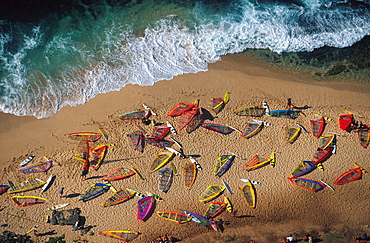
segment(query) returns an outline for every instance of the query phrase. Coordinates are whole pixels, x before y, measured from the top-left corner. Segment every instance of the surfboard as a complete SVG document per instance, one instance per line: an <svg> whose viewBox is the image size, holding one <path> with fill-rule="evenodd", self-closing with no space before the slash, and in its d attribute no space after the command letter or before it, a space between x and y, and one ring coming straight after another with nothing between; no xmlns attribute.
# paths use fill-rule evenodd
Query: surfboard
<svg viewBox="0 0 370 243"><path fill-rule="evenodd" d="M26 159L22 161L19 165L20 166L24 166L28 163L33 160L35 156L33 155L30 156Z"/></svg>
<svg viewBox="0 0 370 243"><path fill-rule="evenodd" d="M43 187L42 186L42 190L40 191L44 192L45 191L50 187L54 177L56 176L50 175L50 176L47 180Z"/></svg>
<svg viewBox="0 0 370 243"><path fill-rule="evenodd" d="M69 203L63 203L65 204L60 204L53 206L49 208L48 209L52 211L60 209L65 207L69 205Z"/></svg>

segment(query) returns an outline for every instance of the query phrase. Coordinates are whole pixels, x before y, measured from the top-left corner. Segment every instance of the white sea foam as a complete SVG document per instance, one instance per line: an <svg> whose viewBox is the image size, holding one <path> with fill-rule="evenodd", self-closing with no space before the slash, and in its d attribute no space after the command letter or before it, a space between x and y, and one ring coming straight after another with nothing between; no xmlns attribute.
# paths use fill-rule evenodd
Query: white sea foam
<svg viewBox="0 0 370 243"><path fill-rule="evenodd" d="M166 13L165 19L157 21L155 25L145 29L142 35L137 36L128 25L113 21L120 18L101 19L92 26L91 33L79 29L69 32L61 27L53 37L44 41L41 27L35 27L32 33L24 36L23 43L15 53L6 52L5 46L12 41L10 35L0 34L0 56L5 75L1 81L0 111L21 116L30 115L40 118L51 116L64 106L82 104L93 98L98 94L120 89L128 84L151 85L160 80L169 80L178 75L206 71L209 63L219 61L222 55L241 52L249 48L270 49L276 53L310 51L323 46L348 47L370 33L370 13L366 10L356 10L348 8L322 8L323 4L330 5L326 2L305 0L305 6L281 5L272 4L268 6L258 5L245 1L239 8L238 14L205 14L206 8L199 4L193 9L192 16L196 21L186 25L174 15ZM69 24L72 19L66 18L62 21ZM50 66L54 69L43 68Z"/></svg>

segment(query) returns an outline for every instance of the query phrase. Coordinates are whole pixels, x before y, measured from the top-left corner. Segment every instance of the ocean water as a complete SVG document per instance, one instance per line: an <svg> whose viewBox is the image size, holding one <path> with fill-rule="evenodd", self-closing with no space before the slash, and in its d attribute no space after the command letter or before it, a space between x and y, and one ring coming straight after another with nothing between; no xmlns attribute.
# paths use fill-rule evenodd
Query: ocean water
<svg viewBox="0 0 370 243"><path fill-rule="evenodd" d="M220 60L223 55L243 52L247 50L268 50L271 56L285 57L293 54L308 57L304 53L322 53L323 48L334 48L344 49L352 46L370 34L370 0L364 0L234 0L215 1L167 0L161 1L139 0L128 1L108 0L57 0L51 1L3 0L0 4L0 111L21 116L50 117L64 106L82 104L93 98L98 94L121 89L127 84L152 85L159 80L170 80L175 76L187 73L195 73L207 70L209 64ZM322 59L315 57L315 61L310 61L316 65L326 65ZM340 53L337 58L342 58Z"/></svg>

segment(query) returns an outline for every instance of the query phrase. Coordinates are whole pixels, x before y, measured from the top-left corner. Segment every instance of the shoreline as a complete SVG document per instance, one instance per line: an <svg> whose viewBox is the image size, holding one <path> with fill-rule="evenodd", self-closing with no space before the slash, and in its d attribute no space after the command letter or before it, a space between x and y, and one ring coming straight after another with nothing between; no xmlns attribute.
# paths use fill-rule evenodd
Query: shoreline
<svg viewBox="0 0 370 243"><path fill-rule="evenodd" d="M116 206L103 208L98 205L108 194L85 203L77 202L75 197L59 199L57 192L63 184L68 195L82 192L90 184L102 181L94 178L107 173L120 166L134 166L146 179L144 183L135 177L115 182L115 188L128 187L143 192L147 190L160 195L166 200L157 204L156 210L179 211L183 209L202 214L208 205L198 202L197 197L208 185L226 180L235 194L223 193L230 199L241 218L233 218L225 212L216 218L231 222L225 229L224 235L245 241L249 236L260 237L275 234L279 239L292 233L300 234L302 228L325 232L345 225L349 228L366 230L369 223L367 218L369 193L363 193L360 189L369 186L368 178L335 188L335 193L328 189L315 193L291 185L286 178L301 160L309 160L317 147L317 139L310 134L302 134L294 144L286 144L283 140L284 127L299 122L309 129L309 120L317 113L333 118L336 122L328 123L325 131L340 132L336 119L345 109L365 117L357 119L369 124L370 85L360 83L353 85L340 82L322 83L295 79L284 74L247 60L237 54L223 57L221 61L209 65L209 71L179 76L169 81L161 81L151 86L128 85L121 90L99 95L85 104L74 107L64 107L53 117L38 120L32 117L18 117L8 114L0 114L3 151L0 156L4 185L7 179L17 182L29 177L16 171L21 161L33 153L38 161L44 156L50 157L56 162L48 173L34 176L46 179L51 174L58 175L55 184L41 196L50 200L47 204L24 208L25 217L40 222L41 216L49 213L47 207L66 202L71 204L69 208L80 207L88 225L93 226L94 236L85 235L79 237L66 226L41 225L40 233L55 230L59 235L66 233L67 241L86 239L90 242L117 242L98 235L96 231L118 229L139 231L143 234L133 242L144 242L161 234L170 234L186 243L199 238L218 240L217 233L191 223L180 225L163 220L154 214L145 222L138 222L135 213L137 198ZM141 122L119 121L118 115L141 108L142 103L149 105L159 116L154 118L159 124L168 120L177 126L178 118L166 117L167 112L179 102L191 102L200 97L200 107L206 108L210 99L214 97L222 97L226 91L231 93L230 101L222 112L209 121L229 125L240 129L253 118L235 116L233 111L239 108L261 105L262 100L266 100L272 110L285 108L287 97L291 97L296 106L310 106L304 112L307 116L300 116L295 120L266 117L257 118L275 125L267 127L251 139L240 138L236 132L226 136L200 128L189 134L182 130L174 138L183 144L186 155L198 155L202 168L191 191L183 188L181 176L176 177L168 193L159 193L157 187L157 174L148 172L147 166L159 149L147 145L143 154L128 148L126 134ZM98 127L103 127L109 135L109 141L99 140L97 144L113 143L117 146L109 149L102 167L97 171L90 170L88 177L93 178L80 182L81 165L72 158L77 143L67 139L63 134L81 131L98 132ZM366 160L369 156L369 151L358 144L357 135L353 132L346 137L338 137L338 152L324 164L325 171L315 170L306 177L314 179L321 178L330 183L343 172L351 169L351 161L355 160L368 170L370 165ZM212 175L214 160L227 150L248 158L257 154L268 155L274 150L277 154L276 168L265 167L248 173L240 169L244 161L237 159L228 172L219 179ZM242 183L238 178L246 178L263 182L257 187L258 199L257 208L253 210L246 207L242 197L237 192ZM2 205L7 205L3 212L16 214L22 209L12 204L8 195L0 195ZM9 229L19 233L18 225L27 228L35 226L24 220L9 219ZM174 162L179 170L187 161L175 157ZM121 213L125 221L117 220L117 210ZM41 194L37 191L29 191L26 195ZM153 127L149 125L143 128L149 133ZM193 238L195 232L203 235ZM251 234L245 236L244 228Z"/></svg>

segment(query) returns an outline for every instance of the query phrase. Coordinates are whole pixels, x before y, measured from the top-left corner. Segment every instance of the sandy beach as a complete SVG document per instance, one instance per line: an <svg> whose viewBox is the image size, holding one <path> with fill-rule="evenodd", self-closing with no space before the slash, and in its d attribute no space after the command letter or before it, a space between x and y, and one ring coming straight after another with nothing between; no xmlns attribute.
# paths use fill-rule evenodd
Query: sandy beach
<svg viewBox="0 0 370 243"><path fill-rule="evenodd" d="M74 107L64 107L53 117L39 120L32 117L18 117L8 114L0 114L1 148L0 158L1 184L6 185L8 179L16 185L31 176L18 172L20 162L32 155L36 155L34 162L43 161L45 156L53 160L53 166L49 171L31 175L46 181L50 175L57 175L53 184L45 193L38 189L16 194L38 196L48 199L47 203L22 208L13 203L10 198L12 194L5 193L0 196L2 224L7 224L1 230L9 230L22 235L37 224L39 236L31 236L37 242L46 242L48 238L66 234L66 242L120 242L97 234L103 230L132 230L142 233L132 242L146 242L166 233L185 243L196 242L248 242L253 239L258 243L279 242L280 238L292 234L297 238L309 233L323 242L349 242L348 237L362 232L370 233L369 175L364 175L362 179L340 186L333 185L334 180L353 167L353 161L370 171L369 150L360 146L356 132L347 133L339 129L338 116L352 111L356 120L370 125L370 85L362 83L336 82L316 82L312 80L292 78L286 73L277 71L266 65L250 61L242 54L224 56L222 60L209 66L209 71L179 76L169 81L161 81L152 86L128 85L120 91L99 95L85 104ZM291 97L295 106L308 108L296 120L264 116L259 119L274 125L263 129L260 133L249 139L242 138L237 131L226 136L201 128L189 134L182 130L172 136L183 145L185 155L195 155L203 170L199 171L193 187L189 190L184 187L182 175L176 176L167 194L158 190L158 172L151 173L149 169L155 155L162 150L146 144L143 154L129 147L126 135L136 129L136 125L142 125L141 121L121 121L116 116L142 108L143 103L148 105L159 115L150 117L158 123L168 121L177 126L179 117L168 117L167 113L179 102L191 102L200 98L200 107L206 108L211 98L222 97L225 92L230 92L230 101L218 115L210 112L213 116L209 121L242 129L246 123L252 121L253 117L242 117L234 114L234 110L250 106L259 106L266 100L271 110L285 109L287 98ZM187 210L203 215L209 203L198 202L199 195L211 184L222 185L222 179L229 184L234 194L227 192L212 201L222 201L223 196L227 196L237 211L237 217L231 217L230 213L224 212L215 220L222 219L224 229L222 233L192 223L178 224L162 219L154 213L145 223L136 219L138 197L118 205L109 207L100 206L101 202L109 196L110 192L87 202L77 201L77 196L91 184L103 181L99 177L119 167L132 167L137 169L146 180L135 176L112 182L115 188L131 188L143 193L149 191L161 196L165 201L156 203L156 211L176 211ZM316 113L335 119L327 123L324 133L333 132L347 135L337 137L337 152L323 163L324 171L317 169L303 177L315 180L322 179L334 187L335 192L327 188L318 192L312 192L294 185L287 179L301 160L311 160L319 144L318 139L303 131L293 144L284 142L284 128L299 123L310 131L309 121ZM85 181L81 181L82 164L72 157L78 142L66 138L65 134L75 132L97 132L100 126L108 133L108 140L100 139L93 145L108 144L116 145L109 148L100 170L90 170ZM218 156L228 154L227 150L248 159L256 155L269 155L276 152L276 168L268 166L249 172L242 170L242 165L247 161L236 158L228 171L220 178L213 175L213 166ZM80 208L90 230L85 234L71 230L71 225L51 225L44 222L44 215L52 216L49 207L63 203L70 203L65 209ZM240 177L262 182L256 186L257 204L255 210L248 207L238 190L243 184ZM176 157L172 160L179 172L190 160ZM58 192L62 186L66 196L60 199ZM142 126L150 134L153 125Z"/></svg>

